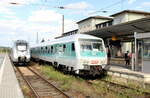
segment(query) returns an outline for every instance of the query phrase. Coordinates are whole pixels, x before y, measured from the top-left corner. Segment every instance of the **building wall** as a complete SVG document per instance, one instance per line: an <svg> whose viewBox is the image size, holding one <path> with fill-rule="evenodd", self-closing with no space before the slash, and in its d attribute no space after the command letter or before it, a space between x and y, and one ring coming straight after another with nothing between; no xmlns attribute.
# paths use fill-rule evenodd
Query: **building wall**
<svg viewBox="0 0 150 98"><path fill-rule="evenodd" d="M114 18L114 20L113 25L114 25L126 22L139 19L144 18L148 15L134 13L121 13L123 14L116 15Z"/></svg>
<svg viewBox="0 0 150 98"><path fill-rule="evenodd" d="M120 14L114 17L113 24L114 25L125 22L126 20L126 16L125 18L126 14L124 13L122 14Z"/></svg>
<svg viewBox="0 0 150 98"><path fill-rule="evenodd" d="M78 24L79 33L80 32L84 32L88 31L92 29L92 19L90 19L85 21L84 21Z"/></svg>
<svg viewBox="0 0 150 98"><path fill-rule="evenodd" d="M80 33L81 33L89 31L96 29L96 24L102 23L108 21L107 19L91 19L84 21L78 24L79 32Z"/></svg>

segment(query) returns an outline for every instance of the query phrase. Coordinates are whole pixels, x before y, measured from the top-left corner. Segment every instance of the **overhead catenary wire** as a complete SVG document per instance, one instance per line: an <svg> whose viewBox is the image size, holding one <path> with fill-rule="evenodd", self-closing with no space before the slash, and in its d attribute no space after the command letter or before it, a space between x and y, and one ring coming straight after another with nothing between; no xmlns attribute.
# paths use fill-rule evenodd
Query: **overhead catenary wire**
<svg viewBox="0 0 150 98"><path fill-rule="evenodd" d="M101 12L105 13L109 11L104 10L110 8L119 4L121 4L121 8L123 8L123 2L126 0L120 0L114 3L104 7L99 9L99 10L89 13L87 14L92 14L96 13Z"/></svg>

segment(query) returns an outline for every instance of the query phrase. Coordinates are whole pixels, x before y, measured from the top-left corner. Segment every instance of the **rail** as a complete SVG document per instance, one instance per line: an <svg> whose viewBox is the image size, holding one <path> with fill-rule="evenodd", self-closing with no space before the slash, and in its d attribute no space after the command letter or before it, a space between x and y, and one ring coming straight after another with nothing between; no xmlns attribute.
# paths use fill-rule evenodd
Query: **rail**
<svg viewBox="0 0 150 98"><path fill-rule="evenodd" d="M36 98L41 98L39 97L46 96L46 97L48 96L50 97L54 96L58 96L64 98L70 98L69 96L55 86L39 74L32 69L28 67L24 67L35 75L34 76L34 77L30 75L29 77L24 75L24 73L18 68L20 67L16 67L16 68L19 72L30 88L34 94ZM43 89L37 86L35 86L36 84L35 85L35 80L33 79L35 79L39 82L40 80L40 84L39 85L43 85L41 86L45 89L41 90ZM54 93L54 95L52 94L51 96L51 93ZM39 88L41 89L39 91L38 88ZM48 87L49 85L49 89ZM47 93L47 96L46 95ZM44 87L45 86L45 88Z"/></svg>

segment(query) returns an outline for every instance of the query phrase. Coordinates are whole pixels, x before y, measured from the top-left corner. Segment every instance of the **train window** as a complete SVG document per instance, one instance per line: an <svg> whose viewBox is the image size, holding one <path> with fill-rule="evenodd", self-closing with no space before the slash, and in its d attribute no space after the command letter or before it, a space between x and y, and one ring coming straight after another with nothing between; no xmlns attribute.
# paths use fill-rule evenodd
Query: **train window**
<svg viewBox="0 0 150 98"><path fill-rule="evenodd" d="M50 53L50 49L48 49L48 53Z"/></svg>
<svg viewBox="0 0 150 98"><path fill-rule="evenodd" d="M51 53L53 53L53 46L51 46Z"/></svg>
<svg viewBox="0 0 150 98"><path fill-rule="evenodd" d="M71 46L72 46L72 51L75 51L75 44L73 42Z"/></svg>
<svg viewBox="0 0 150 98"><path fill-rule="evenodd" d="M63 48L63 53L65 51L66 45L64 43Z"/></svg>
<svg viewBox="0 0 150 98"><path fill-rule="evenodd" d="M66 48L66 45L64 43L63 48Z"/></svg>
<svg viewBox="0 0 150 98"><path fill-rule="evenodd" d="M44 52L47 53L48 52L47 49L48 49L46 45Z"/></svg>

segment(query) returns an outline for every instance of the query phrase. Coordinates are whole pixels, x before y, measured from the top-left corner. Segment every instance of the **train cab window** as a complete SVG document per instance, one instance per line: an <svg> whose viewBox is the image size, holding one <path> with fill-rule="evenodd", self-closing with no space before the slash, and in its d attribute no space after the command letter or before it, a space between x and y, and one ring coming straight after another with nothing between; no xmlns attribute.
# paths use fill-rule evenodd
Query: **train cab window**
<svg viewBox="0 0 150 98"><path fill-rule="evenodd" d="M27 44L17 44L17 49L21 51L23 51L27 50Z"/></svg>
<svg viewBox="0 0 150 98"><path fill-rule="evenodd" d="M71 44L72 48L72 51L75 51L75 44L73 43Z"/></svg>
<svg viewBox="0 0 150 98"><path fill-rule="evenodd" d="M93 51L103 51L102 43L93 43Z"/></svg>
<svg viewBox="0 0 150 98"><path fill-rule="evenodd" d="M80 46L82 51L91 51L92 49L92 45L89 43L82 43Z"/></svg>

